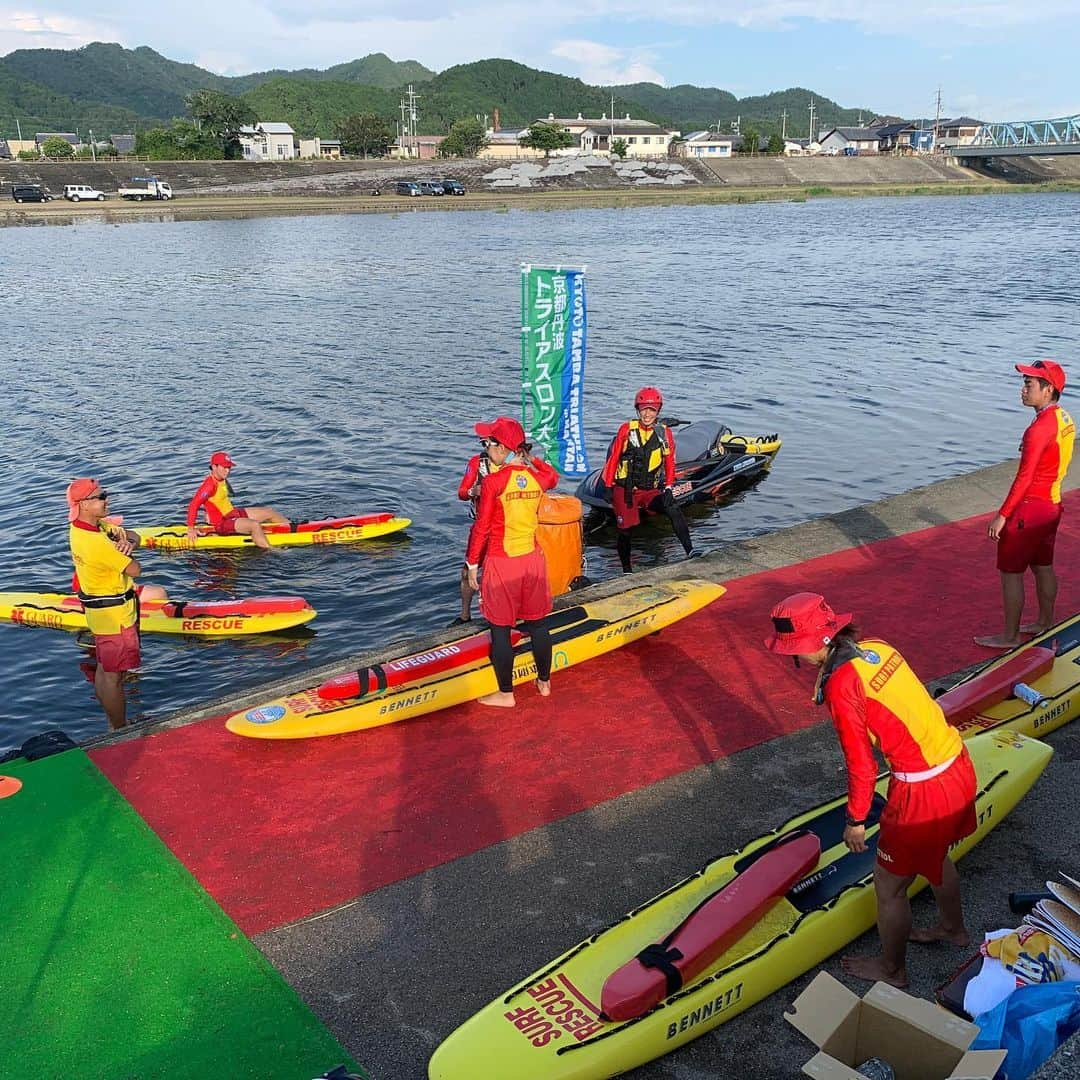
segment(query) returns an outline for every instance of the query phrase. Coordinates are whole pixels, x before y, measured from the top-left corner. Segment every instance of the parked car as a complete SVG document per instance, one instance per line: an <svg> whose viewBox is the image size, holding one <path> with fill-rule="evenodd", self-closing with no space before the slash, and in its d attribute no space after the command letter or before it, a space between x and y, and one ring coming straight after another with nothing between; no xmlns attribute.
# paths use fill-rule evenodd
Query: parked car
<svg viewBox="0 0 1080 1080"><path fill-rule="evenodd" d="M54 197L42 185L26 184L17 184L12 186L12 197L17 203L32 202L44 202L51 201Z"/></svg>
<svg viewBox="0 0 1080 1080"><path fill-rule="evenodd" d="M445 179L441 182L444 193L448 195L453 195L464 196L466 192L464 187L459 181L452 179Z"/></svg>
<svg viewBox="0 0 1080 1080"><path fill-rule="evenodd" d="M419 196L423 194L421 190L420 185L414 182L402 181L398 181L395 186L396 193L400 195L411 196Z"/></svg>
<svg viewBox="0 0 1080 1080"><path fill-rule="evenodd" d="M102 192L88 185L70 184L64 186L64 198L73 202L78 202L84 200L88 200L105 201L106 195Z"/></svg>
<svg viewBox="0 0 1080 1080"><path fill-rule="evenodd" d="M424 180L419 182L421 193L425 195L441 196L445 193L441 181Z"/></svg>

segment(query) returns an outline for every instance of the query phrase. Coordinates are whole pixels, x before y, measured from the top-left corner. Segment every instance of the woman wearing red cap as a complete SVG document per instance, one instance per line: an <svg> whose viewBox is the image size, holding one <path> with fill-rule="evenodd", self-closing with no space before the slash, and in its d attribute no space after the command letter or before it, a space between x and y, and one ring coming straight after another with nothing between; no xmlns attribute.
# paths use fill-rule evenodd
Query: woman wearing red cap
<svg viewBox="0 0 1080 1080"><path fill-rule="evenodd" d="M1052 565L1056 535L1062 514L1061 487L1071 460L1075 431L1073 419L1057 404L1067 379L1062 367L1052 360L1014 365L1023 377L1021 404L1035 409L1035 418L1024 432L1017 475L996 517L988 527L989 538L997 542L997 565L1000 575L1006 624L1002 634L974 637L975 643L988 648L1009 649L1020 645L1020 632L1038 634L1053 625L1058 582ZM1039 610L1036 622L1020 625L1024 604L1024 574L1030 566L1034 576Z"/></svg>
<svg viewBox="0 0 1080 1080"><path fill-rule="evenodd" d="M883 640L857 640L850 614L837 615L819 593L798 593L788 597L772 610L774 633L764 642L771 651L804 660L819 669L813 701L827 705L840 741L848 772L847 822L842 839L853 853L867 850L865 831L871 810L878 768L872 748L878 747L892 774L880 821L874 879L882 953L876 957L844 957L841 964L851 976L906 986L906 941L946 941L965 946L970 941L963 919L959 875L947 856L950 846L976 830L976 778L971 760L958 732L948 724L941 709L900 654ZM913 931L908 889L918 874L930 882L941 914L934 927Z"/></svg>
<svg viewBox="0 0 1080 1080"><path fill-rule="evenodd" d="M488 474L498 470L487 454L488 441L485 437L481 441L482 451L472 456L467 463L463 477L459 484L458 495L459 500L469 503L469 511L474 520L476 516L482 480ZM463 564L460 581L461 613L448 625L457 626L471 621L471 604L476 591L469 582L468 567Z"/></svg>
<svg viewBox="0 0 1080 1080"><path fill-rule="evenodd" d="M219 450L210 457L210 472L190 502L187 515L187 534L189 542L194 543L198 535L196 524L200 509L204 511L209 523L219 535L249 535L257 547L268 550L270 546L262 527L262 523L289 524L289 520L269 506L235 507L230 499L231 491L228 478L235 463L227 453Z"/></svg>
<svg viewBox="0 0 1080 1080"><path fill-rule="evenodd" d="M544 619L553 608L544 554L536 540L539 506L543 492L557 486L558 474L547 462L530 456L522 425L510 417L499 417L491 423L477 423L476 433L487 442L486 453L497 470L482 478L476 519L470 532L466 555L466 566L470 588L480 590L483 613L492 628L492 661L498 681L498 691L478 699L482 705L513 707L513 653L509 630L520 620L529 634L537 671L537 687L542 696L550 695L551 641ZM482 556L484 566L483 581L479 581L479 564Z"/></svg>
<svg viewBox="0 0 1080 1080"><path fill-rule="evenodd" d="M638 418L622 424L613 442L602 475L603 486L612 490L612 503L617 525L617 551L624 574L631 572L631 530L639 523L642 510L666 513L688 557L699 554L693 548L687 523L670 490L675 482L675 440L670 428L657 422L664 401L660 391L653 387L645 387L638 391L634 403Z"/></svg>

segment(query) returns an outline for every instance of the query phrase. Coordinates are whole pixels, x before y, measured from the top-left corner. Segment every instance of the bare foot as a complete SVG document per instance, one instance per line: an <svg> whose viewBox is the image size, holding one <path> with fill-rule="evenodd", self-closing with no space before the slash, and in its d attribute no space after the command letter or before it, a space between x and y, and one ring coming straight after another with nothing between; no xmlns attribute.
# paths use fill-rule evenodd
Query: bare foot
<svg viewBox="0 0 1080 1080"><path fill-rule="evenodd" d="M477 699L478 704L491 707L512 708L517 704L513 693L505 693L498 691L491 694L483 696Z"/></svg>
<svg viewBox="0 0 1080 1080"><path fill-rule="evenodd" d="M897 988L903 988L907 987L906 969L893 970L887 969L882 957L866 957L846 956L841 959L841 966L845 973L853 977L870 981L883 981Z"/></svg>
<svg viewBox="0 0 1080 1080"><path fill-rule="evenodd" d="M536 686L538 693L542 696L547 697L551 695L551 687L550 680L544 680L536 679Z"/></svg>
<svg viewBox="0 0 1080 1080"><path fill-rule="evenodd" d="M1038 635L1044 633L1049 627L1036 623L1028 623L1020 626L1020 631L1027 634Z"/></svg>
<svg viewBox="0 0 1080 1080"><path fill-rule="evenodd" d="M1017 638L1011 640L1006 638L1002 635L994 635L992 636L977 636L973 639L975 644L986 648L1003 650L1012 649L1018 647L1022 642Z"/></svg>
<svg viewBox="0 0 1080 1080"><path fill-rule="evenodd" d="M965 927L955 932L949 930L939 923L925 928L912 928L909 937L910 941L920 943L931 943L944 942L963 947L970 945L970 937Z"/></svg>

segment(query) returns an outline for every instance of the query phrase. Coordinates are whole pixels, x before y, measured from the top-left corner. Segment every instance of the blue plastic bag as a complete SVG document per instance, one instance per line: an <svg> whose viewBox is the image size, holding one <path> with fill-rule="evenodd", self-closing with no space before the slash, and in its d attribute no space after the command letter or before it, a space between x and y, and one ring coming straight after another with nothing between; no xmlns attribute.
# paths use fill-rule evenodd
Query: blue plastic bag
<svg viewBox="0 0 1080 1080"><path fill-rule="evenodd" d="M1004 1067L1008 1080L1025 1080L1072 1034L1080 1029L1080 982L1068 981L1020 987L993 1009L976 1016L974 1021L981 1030L969 1049L1003 1049L1008 1052Z"/></svg>

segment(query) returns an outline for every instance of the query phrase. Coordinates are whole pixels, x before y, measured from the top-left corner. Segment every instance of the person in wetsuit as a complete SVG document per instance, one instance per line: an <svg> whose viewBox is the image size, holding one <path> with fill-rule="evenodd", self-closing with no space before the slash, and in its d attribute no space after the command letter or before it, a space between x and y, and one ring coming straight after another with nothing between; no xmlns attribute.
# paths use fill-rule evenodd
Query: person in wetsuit
<svg viewBox="0 0 1080 1080"><path fill-rule="evenodd" d="M871 811L878 769L872 748L878 747L892 774L880 820L874 876L881 954L875 957L843 957L842 968L854 977L906 986L906 943L944 941L965 947L970 941L963 917L959 875L947 854L951 846L976 830L976 802L977 784L973 764L959 734L898 651L882 640L858 638L849 614L837 615L819 593L796 593L779 602L772 610L773 633L764 643L773 652L795 657L819 668L813 702L826 705L834 723L847 768L848 796L843 841L852 853L866 851L866 823ZM918 874L930 882L939 910L939 922L930 928L913 929L908 889Z"/></svg>
<svg viewBox="0 0 1080 1080"><path fill-rule="evenodd" d="M210 472L190 501L187 516L187 539L194 544L198 534L196 524L201 509L216 532L221 535L249 535L256 546L268 550L270 546L262 527L263 523L289 524L289 520L269 506L234 507L228 477L236 464L227 453L218 450L210 458Z"/></svg>
<svg viewBox="0 0 1080 1080"><path fill-rule="evenodd" d="M469 512L472 518L476 517L482 478L498 469L487 455L488 439L481 439L482 452L472 456L468 462L458 490L458 498L469 504ZM461 613L449 625L453 627L471 621L471 604L476 593L469 581L468 567L463 565L460 579ZM481 562L483 557L482 552L480 556Z"/></svg>
<svg viewBox="0 0 1080 1080"><path fill-rule="evenodd" d="M482 705L514 707L512 627L520 620L529 636L537 670L536 686L541 696L549 696L552 649L549 631L544 620L553 607L545 557L536 537L541 496L558 483L558 473L549 463L531 455L521 423L509 417L499 417L491 423L477 423L476 434L487 440L486 455L498 469L481 480L477 515L468 540L465 563L471 589L480 591L483 615L491 626L492 658L499 690L478 699ZM482 557L483 577L478 576Z"/></svg>
<svg viewBox="0 0 1080 1080"><path fill-rule="evenodd" d="M69 544L75 572L73 582L83 606L88 628L94 637L96 660L93 681L96 695L103 708L110 729L121 729L126 723L126 701L122 685L124 673L138 669L141 661L137 591L133 579L141 574L141 565L130 556L139 543L138 534L107 520L109 493L93 478L78 478L66 488L69 524ZM167 599L167 593L159 586L145 586L142 591L146 599Z"/></svg>
<svg viewBox="0 0 1080 1080"><path fill-rule="evenodd" d="M1061 487L1072 457L1076 425L1058 403L1067 378L1062 367L1052 360L1040 360L1033 363L1014 365L1023 377L1021 404L1035 409L1035 417L1023 434L1018 472L1003 503L988 528L988 537L997 543L997 565L1001 581L1006 628L1001 634L974 637L975 644L992 649L1011 649L1020 644L1020 633L1040 634L1052 626L1058 585L1053 566L1054 546L1062 512ZM1034 576L1039 611L1036 621L1021 625L1024 602L1024 574L1030 566Z"/></svg>
<svg viewBox="0 0 1080 1080"><path fill-rule="evenodd" d="M687 523L672 494L675 477L675 440L670 428L657 422L663 399L659 389L644 386L637 394L634 402L637 418L621 425L611 448L601 476L604 486L612 491L612 501L617 527L617 550L623 572L631 572L631 530L639 523L642 510L667 514L688 558L701 554L693 548Z"/></svg>

